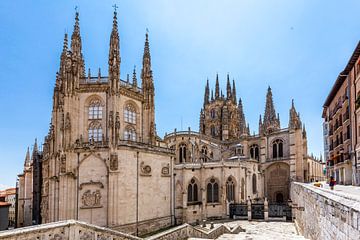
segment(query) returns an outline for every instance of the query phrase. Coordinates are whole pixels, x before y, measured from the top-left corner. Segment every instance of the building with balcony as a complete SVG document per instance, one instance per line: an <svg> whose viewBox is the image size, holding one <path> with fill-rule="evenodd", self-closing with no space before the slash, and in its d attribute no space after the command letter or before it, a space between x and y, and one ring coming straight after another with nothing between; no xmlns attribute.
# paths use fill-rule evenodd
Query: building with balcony
<svg viewBox="0 0 360 240"><path fill-rule="evenodd" d="M325 155L327 166L327 177L334 176L338 184L347 184L360 185L360 135L359 121L360 113L359 107L360 99L360 84L359 80L360 76L360 66L359 62L360 48L360 42L356 48L343 71L338 76L330 92L327 97L323 106L323 112L322 116L324 120L324 124L328 129L324 129Z"/></svg>
<svg viewBox="0 0 360 240"><path fill-rule="evenodd" d="M14 227L15 225L15 215L16 195L16 188L10 188L0 191L0 202L11 204L9 205L8 216L8 226L10 227Z"/></svg>

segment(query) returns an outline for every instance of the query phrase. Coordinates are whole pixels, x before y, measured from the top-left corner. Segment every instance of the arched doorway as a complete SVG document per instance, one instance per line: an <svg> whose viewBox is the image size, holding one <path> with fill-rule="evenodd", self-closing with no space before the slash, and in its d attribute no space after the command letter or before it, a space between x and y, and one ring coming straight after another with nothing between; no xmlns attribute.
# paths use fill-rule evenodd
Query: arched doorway
<svg viewBox="0 0 360 240"><path fill-rule="evenodd" d="M290 168L288 164L284 163L272 163L265 171L265 195L268 199L270 203L282 203L288 200L289 198L289 194L290 172Z"/></svg>
<svg viewBox="0 0 360 240"><path fill-rule="evenodd" d="M282 193L281 192L277 192L279 193L276 193L276 203L283 203L284 201L284 197Z"/></svg>

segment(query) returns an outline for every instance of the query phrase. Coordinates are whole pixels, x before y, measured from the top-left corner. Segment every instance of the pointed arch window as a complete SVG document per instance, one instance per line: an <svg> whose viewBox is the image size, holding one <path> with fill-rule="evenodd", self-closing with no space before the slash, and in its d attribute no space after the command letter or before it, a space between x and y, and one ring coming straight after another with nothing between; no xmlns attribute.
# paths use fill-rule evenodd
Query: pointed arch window
<svg viewBox="0 0 360 240"><path fill-rule="evenodd" d="M215 109L211 109L210 113L211 119L215 119L216 117L216 110Z"/></svg>
<svg viewBox="0 0 360 240"><path fill-rule="evenodd" d="M204 162L208 161L207 160L208 150L207 146L203 146L201 149L201 160Z"/></svg>
<svg viewBox="0 0 360 240"><path fill-rule="evenodd" d="M211 126L211 136L214 137L216 136L216 130L215 126Z"/></svg>
<svg viewBox="0 0 360 240"><path fill-rule="evenodd" d="M230 202L234 202L235 200L235 185L234 181L230 176L227 180L226 185L226 196L228 201Z"/></svg>
<svg viewBox="0 0 360 240"><path fill-rule="evenodd" d="M198 202L198 186L194 178L192 178L188 186L188 203L191 203Z"/></svg>
<svg viewBox="0 0 360 240"><path fill-rule="evenodd" d="M129 126L125 128L124 135L124 140L135 141L136 141L136 131L133 127L129 127Z"/></svg>
<svg viewBox="0 0 360 240"><path fill-rule="evenodd" d="M219 202L219 185L215 179L213 178L211 178L211 179L207 185L207 203L215 203Z"/></svg>
<svg viewBox="0 0 360 240"><path fill-rule="evenodd" d="M186 155L187 149L186 144L182 143L184 144L179 145L179 163L187 162L186 161Z"/></svg>
<svg viewBox="0 0 360 240"><path fill-rule="evenodd" d="M127 104L129 105L126 105L124 112L124 121L129 123L136 124L136 111L135 107L131 104Z"/></svg>
<svg viewBox="0 0 360 240"><path fill-rule="evenodd" d="M274 141L272 146L273 154L273 158L282 158L283 156L283 141L280 139L278 139Z"/></svg>
<svg viewBox="0 0 360 240"><path fill-rule="evenodd" d="M88 129L88 138L89 142L92 141L93 141L97 142L102 141L102 128L100 123L98 122L91 122Z"/></svg>
<svg viewBox="0 0 360 240"><path fill-rule="evenodd" d="M90 103L88 109L88 118L91 119L102 119L102 114L103 108L99 99L93 99Z"/></svg>
<svg viewBox="0 0 360 240"><path fill-rule="evenodd" d="M255 144L254 144L250 146L250 158L253 159L259 160L259 146Z"/></svg>

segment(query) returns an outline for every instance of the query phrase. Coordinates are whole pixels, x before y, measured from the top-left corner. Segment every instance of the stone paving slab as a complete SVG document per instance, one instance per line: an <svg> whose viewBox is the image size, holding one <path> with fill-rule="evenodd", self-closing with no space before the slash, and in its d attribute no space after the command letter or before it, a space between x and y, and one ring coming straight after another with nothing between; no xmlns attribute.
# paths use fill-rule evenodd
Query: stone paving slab
<svg viewBox="0 0 360 240"><path fill-rule="evenodd" d="M239 225L247 231L236 234L225 234L216 239L221 240L268 240L272 239L277 240L304 240L305 238L297 233L294 223L286 222L269 222L247 221L239 221L235 221L226 223L224 224L230 226L228 227ZM189 238L192 240L201 240L194 238Z"/></svg>

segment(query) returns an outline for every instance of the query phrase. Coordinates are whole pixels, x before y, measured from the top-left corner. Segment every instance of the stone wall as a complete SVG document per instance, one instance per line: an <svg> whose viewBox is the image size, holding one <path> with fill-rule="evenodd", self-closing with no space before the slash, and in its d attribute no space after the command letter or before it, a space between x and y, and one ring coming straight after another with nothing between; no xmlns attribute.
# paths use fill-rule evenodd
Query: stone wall
<svg viewBox="0 0 360 240"><path fill-rule="evenodd" d="M360 233L360 204L358 199L354 199L338 192L334 192L330 190L316 187L307 184L299 183L292 183L291 188L291 198L294 206L293 213L297 227L301 234L305 237L314 240L318 239L325 240L329 239L330 240L335 239L339 240L346 239L359 239Z"/></svg>

